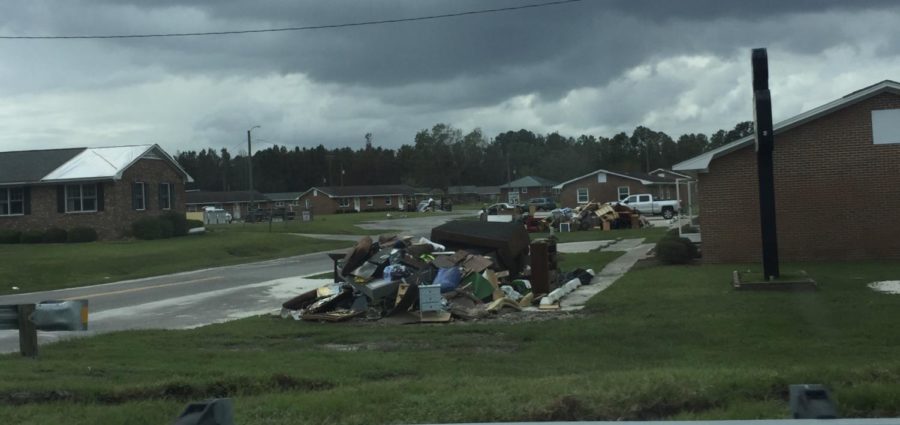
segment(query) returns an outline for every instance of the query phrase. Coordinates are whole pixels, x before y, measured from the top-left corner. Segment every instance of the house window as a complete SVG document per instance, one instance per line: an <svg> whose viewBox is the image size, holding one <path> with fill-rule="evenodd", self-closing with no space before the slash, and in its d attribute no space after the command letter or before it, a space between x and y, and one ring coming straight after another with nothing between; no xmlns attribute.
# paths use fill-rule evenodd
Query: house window
<svg viewBox="0 0 900 425"><path fill-rule="evenodd" d="M145 183L141 182L132 183L132 208L135 210L146 210L146 192Z"/></svg>
<svg viewBox="0 0 900 425"><path fill-rule="evenodd" d="M172 185L169 183L159 183L159 205L160 209L165 210L171 209L171 201Z"/></svg>
<svg viewBox="0 0 900 425"><path fill-rule="evenodd" d="M284 207L285 205L286 204L282 201L276 201L275 204L276 207Z"/></svg>
<svg viewBox="0 0 900 425"><path fill-rule="evenodd" d="M305 199L304 202L304 206L306 209L310 209L311 207L311 203L309 199Z"/></svg>
<svg viewBox="0 0 900 425"><path fill-rule="evenodd" d="M7 188L9 189L0 188L0 216L20 215L24 215L24 192L23 188Z"/></svg>
<svg viewBox="0 0 900 425"><path fill-rule="evenodd" d="M345 208L350 206L350 198L339 198L339 206Z"/></svg>
<svg viewBox="0 0 900 425"><path fill-rule="evenodd" d="M97 211L97 193L96 184L71 184L65 186L66 212L93 212Z"/></svg>
<svg viewBox="0 0 900 425"><path fill-rule="evenodd" d="M561 193L561 189L559 188L553 188L553 194L555 195L559 195Z"/></svg>
<svg viewBox="0 0 900 425"><path fill-rule="evenodd" d="M630 188L627 186L622 186L618 187L618 198L620 201L626 198L630 195Z"/></svg>
<svg viewBox="0 0 900 425"><path fill-rule="evenodd" d="M521 187L520 190L521 193L526 193L528 192L528 188L526 187Z"/></svg>
<svg viewBox="0 0 900 425"><path fill-rule="evenodd" d="M605 173L598 173L597 176L597 182L600 183L606 183L607 181L607 174Z"/></svg>
<svg viewBox="0 0 900 425"><path fill-rule="evenodd" d="M873 144L895 144L900 143L900 109L890 109L888 110L874 110L871 112L872 120Z"/></svg>
<svg viewBox="0 0 900 425"><path fill-rule="evenodd" d="M587 188L578 188L577 191L577 203L581 204L588 203L589 201L589 192Z"/></svg>
<svg viewBox="0 0 900 425"><path fill-rule="evenodd" d="M384 200L384 204L387 205L391 205L392 203L392 197L390 196L386 196Z"/></svg>
<svg viewBox="0 0 900 425"><path fill-rule="evenodd" d="M367 200L367 206L372 207L374 204L374 198L372 197L368 197Z"/></svg>
<svg viewBox="0 0 900 425"><path fill-rule="evenodd" d="M291 201L290 205L293 206L299 206L299 202L298 200L294 200L292 201Z"/></svg>

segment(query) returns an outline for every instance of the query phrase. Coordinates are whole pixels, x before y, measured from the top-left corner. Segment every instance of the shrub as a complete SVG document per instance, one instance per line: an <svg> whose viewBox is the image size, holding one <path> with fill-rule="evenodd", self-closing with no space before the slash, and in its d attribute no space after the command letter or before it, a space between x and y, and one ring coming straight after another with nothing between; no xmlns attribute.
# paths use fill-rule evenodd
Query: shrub
<svg viewBox="0 0 900 425"><path fill-rule="evenodd" d="M135 221L132 225L132 232L135 238L146 240L153 240L162 238L161 220L156 217L145 217Z"/></svg>
<svg viewBox="0 0 900 425"><path fill-rule="evenodd" d="M199 220L187 220L187 225L188 229L199 228L205 227L205 225L203 221Z"/></svg>
<svg viewBox="0 0 900 425"><path fill-rule="evenodd" d="M67 236L67 242L71 243L75 243L92 242L98 239L97 231L92 228L88 227L77 227L69 230Z"/></svg>
<svg viewBox="0 0 900 425"><path fill-rule="evenodd" d="M68 232L64 229L54 227L49 229L45 232L43 242L48 243L66 243L68 236Z"/></svg>
<svg viewBox="0 0 900 425"><path fill-rule="evenodd" d="M172 221L164 217L158 217L157 220L159 224L159 234L161 239L165 239L172 238L175 234L175 226Z"/></svg>
<svg viewBox="0 0 900 425"><path fill-rule="evenodd" d="M172 232L172 236L182 236L187 235L189 228L188 221L183 213L179 213L172 211L168 211L159 216L160 220L164 220L171 223Z"/></svg>
<svg viewBox="0 0 900 425"><path fill-rule="evenodd" d="M655 249L657 258L662 262L666 264L686 264L692 259L689 247L679 240L675 239L667 238L657 242Z"/></svg>
<svg viewBox="0 0 900 425"><path fill-rule="evenodd" d="M699 258L700 254L697 245L692 242L687 238L678 238L677 240L686 246L691 259L695 258Z"/></svg>
<svg viewBox="0 0 900 425"><path fill-rule="evenodd" d="M21 233L20 238L20 242L24 244L33 244L42 243L45 237L45 233L41 231L35 230L29 230Z"/></svg>
<svg viewBox="0 0 900 425"><path fill-rule="evenodd" d="M14 244L20 242L21 232L13 230L5 229L0 229L0 244Z"/></svg>

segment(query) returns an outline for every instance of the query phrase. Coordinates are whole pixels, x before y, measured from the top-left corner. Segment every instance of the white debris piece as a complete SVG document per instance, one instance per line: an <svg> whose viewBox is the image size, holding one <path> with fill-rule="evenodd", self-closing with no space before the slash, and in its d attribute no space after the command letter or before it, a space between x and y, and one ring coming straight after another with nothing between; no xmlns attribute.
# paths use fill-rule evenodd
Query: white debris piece
<svg viewBox="0 0 900 425"><path fill-rule="evenodd" d="M900 294L900 281L879 281L868 284L868 287L876 291L891 294Z"/></svg>

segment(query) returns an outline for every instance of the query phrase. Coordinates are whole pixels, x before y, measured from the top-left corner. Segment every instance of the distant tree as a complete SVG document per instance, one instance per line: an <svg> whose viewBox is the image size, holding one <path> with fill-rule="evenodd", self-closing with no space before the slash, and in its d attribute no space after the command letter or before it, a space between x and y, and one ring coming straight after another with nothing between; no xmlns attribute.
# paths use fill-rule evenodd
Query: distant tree
<svg viewBox="0 0 900 425"><path fill-rule="evenodd" d="M712 150L732 142L754 134L754 123L751 121L745 121L737 124L735 126L732 130L726 131L720 129L710 137L710 142L706 150Z"/></svg>

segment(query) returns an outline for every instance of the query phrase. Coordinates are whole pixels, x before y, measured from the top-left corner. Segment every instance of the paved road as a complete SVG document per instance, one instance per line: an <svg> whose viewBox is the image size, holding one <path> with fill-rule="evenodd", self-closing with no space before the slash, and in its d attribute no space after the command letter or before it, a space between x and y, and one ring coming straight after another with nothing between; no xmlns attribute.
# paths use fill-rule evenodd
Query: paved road
<svg viewBox="0 0 900 425"><path fill-rule="evenodd" d="M284 301L297 294L320 286L324 281L300 278L332 270L332 262L323 252L305 255L247 264L215 268L92 286L34 293L0 296L0 304L30 303L56 299L90 299L89 332L39 332L39 342L45 343L64 338L128 329L155 328L189 328L267 313L278 309ZM459 213L407 219L400 217L368 224L373 229L404 229L403 234L428 236L431 228L464 214ZM17 331L0 331L0 352L18 351Z"/></svg>

